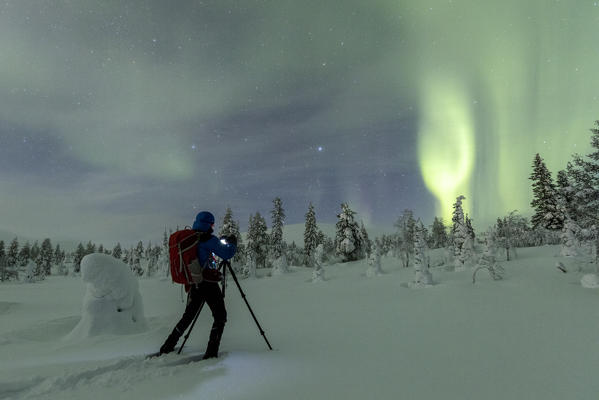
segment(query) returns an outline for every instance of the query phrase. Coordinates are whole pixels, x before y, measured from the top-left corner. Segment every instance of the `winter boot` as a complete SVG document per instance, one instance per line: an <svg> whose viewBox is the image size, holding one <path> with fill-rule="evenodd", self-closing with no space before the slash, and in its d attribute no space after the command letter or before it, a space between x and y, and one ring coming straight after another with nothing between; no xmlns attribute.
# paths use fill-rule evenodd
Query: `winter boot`
<svg viewBox="0 0 599 400"><path fill-rule="evenodd" d="M218 358L218 352L222 335L224 328L224 324L222 325L214 325L212 327L208 344L206 351L202 359Z"/></svg>
<svg viewBox="0 0 599 400"><path fill-rule="evenodd" d="M181 334L178 330L176 326L161 347L159 353L160 355L169 353L173 351L181 335Z"/></svg>

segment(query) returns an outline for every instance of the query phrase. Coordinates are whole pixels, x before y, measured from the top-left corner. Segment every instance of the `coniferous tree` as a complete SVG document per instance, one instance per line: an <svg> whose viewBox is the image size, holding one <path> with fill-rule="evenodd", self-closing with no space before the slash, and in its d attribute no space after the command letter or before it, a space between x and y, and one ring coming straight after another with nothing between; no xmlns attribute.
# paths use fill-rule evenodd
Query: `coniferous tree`
<svg viewBox="0 0 599 400"><path fill-rule="evenodd" d="M12 241L9 247L7 254L7 267L10 268L16 269L19 259L18 257L19 253L19 246L18 239L15 237Z"/></svg>
<svg viewBox="0 0 599 400"><path fill-rule="evenodd" d="M26 241L26 242L21 248L19 251L18 256L18 265L22 267L25 267L28 263L31 258L31 249L28 241Z"/></svg>
<svg viewBox="0 0 599 400"><path fill-rule="evenodd" d="M42 243L40 251L39 260L40 270L41 268L40 275L43 277L51 274L51 268L53 260L53 253L51 241L48 237Z"/></svg>
<svg viewBox="0 0 599 400"><path fill-rule="evenodd" d="M53 252L53 263L57 265L61 264L64 260L64 255L61 248L59 244L57 244Z"/></svg>
<svg viewBox="0 0 599 400"><path fill-rule="evenodd" d="M446 228L441 218L435 217L433 224L431 228L431 236L430 240L431 244L430 247L434 249L444 247L448 244L448 238Z"/></svg>
<svg viewBox="0 0 599 400"><path fill-rule="evenodd" d="M507 261L510 261L510 250L513 250L516 245L517 240L521 233L523 227L526 223L525 219L516 212L518 211L514 210L506 216L502 218L498 218L495 230L496 234L495 235L497 245L505 249Z"/></svg>
<svg viewBox="0 0 599 400"><path fill-rule="evenodd" d="M355 212L345 203L341 203L341 213L337 216L335 244L336 246L336 255L341 257L343 262L354 261L363 258L365 254L364 247L364 240L361 234L360 229L354 218Z"/></svg>
<svg viewBox="0 0 599 400"><path fill-rule="evenodd" d="M122 257L122 250L121 246L119 242L117 242L117 243L113 249L112 252L112 256L115 258L120 260Z"/></svg>
<svg viewBox="0 0 599 400"><path fill-rule="evenodd" d="M476 268L473 273L473 284L475 283L476 275L479 270L483 269L487 269L490 275L493 280L499 280L503 279L504 271L503 267L502 267L496 263L495 252L495 245L494 238L496 235L495 231L492 228L487 234L485 240L485 249L479 260Z"/></svg>
<svg viewBox="0 0 599 400"><path fill-rule="evenodd" d="M0 258L5 258L6 256L5 244L3 240L0 240Z"/></svg>
<svg viewBox="0 0 599 400"><path fill-rule="evenodd" d="M464 220L467 232L472 241L474 241L475 237L475 233L474 229L472 225L472 219L466 214Z"/></svg>
<svg viewBox="0 0 599 400"><path fill-rule="evenodd" d="M268 238L266 222L258 211L254 216L250 216L248 228L248 242L247 247L248 255L251 255L252 261L256 267L261 266L266 268L266 260L268 252Z"/></svg>
<svg viewBox="0 0 599 400"><path fill-rule="evenodd" d="M94 244L90 241L89 241L85 249L85 255L91 254L96 252L96 248L95 244Z"/></svg>
<svg viewBox="0 0 599 400"><path fill-rule="evenodd" d="M80 272L81 265L80 265L83 258L86 254L86 250L83 245L82 243L79 243L75 252L74 258L73 260L74 270L75 274Z"/></svg>
<svg viewBox="0 0 599 400"><path fill-rule="evenodd" d="M368 268L366 272L366 276L370 278L373 277L383 275L383 272L381 266L381 250L379 246L375 244L373 244L370 255L368 257ZM376 244L378 238L374 240Z"/></svg>
<svg viewBox="0 0 599 400"><path fill-rule="evenodd" d="M465 267L469 253L469 249L465 246L467 239L471 238L465 223L465 219L461 201L465 199L464 195L457 196L457 199L453 206L454 209L452 219L453 224L452 227L452 238L454 258L456 269L461 269Z"/></svg>
<svg viewBox="0 0 599 400"><path fill-rule="evenodd" d="M273 209L271 210L272 228L270 238L270 243L273 259L277 259L282 256L283 252L283 228L285 217L285 213L283 208L281 199L278 197L273 200Z"/></svg>
<svg viewBox="0 0 599 400"><path fill-rule="evenodd" d="M232 211L230 207L228 207L225 213L221 226L219 233L219 237L228 236L235 236L237 240L237 249L235 255L232 260L234 263L242 265L245 263L245 247L241 233L240 234L239 223L233 219L233 215Z"/></svg>
<svg viewBox="0 0 599 400"><path fill-rule="evenodd" d="M40 248L38 242L39 241L35 241L30 250L30 260L33 260L34 262L38 259L40 252Z"/></svg>
<svg viewBox="0 0 599 400"><path fill-rule="evenodd" d="M372 250L373 243L372 242L369 238L367 231L364 225L363 221L361 222L360 231L361 235L363 239L364 247L364 252L367 257L371 254Z"/></svg>
<svg viewBox="0 0 599 400"><path fill-rule="evenodd" d="M136 247L131 249L130 266L132 270L137 276L141 276L145 273L141 266L141 262L143 258L144 250L142 241L139 241Z"/></svg>
<svg viewBox="0 0 599 400"><path fill-rule="evenodd" d="M104 248L103 244L100 244L97 251L99 253L104 254Z"/></svg>
<svg viewBox="0 0 599 400"><path fill-rule="evenodd" d="M533 171L528 179L533 180L533 198L531 205L535 211L531 220L534 229L540 226L550 230L560 230L563 226L563 215L558 211L557 191L552 179L551 174L539 154L536 153L533 163Z"/></svg>
<svg viewBox="0 0 599 400"><path fill-rule="evenodd" d="M424 225L420 221L415 225L413 238L414 242L414 279L412 283L412 287L425 287L433 284L433 280L432 275L429 269L429 264L428 247L426 242Z"/></svg>
<svg viewBox="0 0 599 400"><path fill-rule="evenodd" d="M323 266L323 262L324 250L323 245L321 242L312 253L311 257L312 257L310 264L314 266L312 278L312 282L321 282L325 280L325 274Z"/></svg>
<svg viewBox="0 0 599 400"><path fill-rule="evenodd" d="M416 223L415 219L414 219L412 210L405 209L394 225L398 229L397 233L397 237L399 240L399 247L400 255L403 260L404 267L408 268L411 258L414 253L414 239Z"/></svg>
<svg viewBox="0 0 599 400"><path fill-rule="evenodd" d="M312 254L320 242L321 237L316 222L314 207L310 202L308 211L305 216L304 245L305 262L303 263L307 266L312 266L310 263L312 259Z"/></svg>

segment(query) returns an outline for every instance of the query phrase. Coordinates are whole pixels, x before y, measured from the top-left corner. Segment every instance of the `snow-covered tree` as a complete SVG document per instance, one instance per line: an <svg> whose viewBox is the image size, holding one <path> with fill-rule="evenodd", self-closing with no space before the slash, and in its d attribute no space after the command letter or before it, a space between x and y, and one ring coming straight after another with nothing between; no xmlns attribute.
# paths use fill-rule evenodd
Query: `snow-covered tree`
<svg viewBox="0 0 599 400"><path fill-rule="evenodd" d="M166 227L165 226L162 243L160 247L160 251L157 262L158 266L157 267L160 275L166 277L170 277L170 264L169 241L169 237L167 233Z"/></svg>
<svg viewBox="0 0 599 400"><path fill-rule="evenodd" d="M497 219L497 223L495 228L496 232L496 239L497 245L505 250L507 261L510 261L510 251L513 250L521 239L522 236L526 234L526 219L518 214L517 210L512 210L507 216Z"/></svg>
<svg viewBox="0 0 599 400"><path fill-rule="evenodd" d="M248 240L247 249L248 256L251 256L252 260L256 267L261 266L266 268L266 262L268 251L268 238L266 222L258 211L254 216L250 216L248 227L247 242Z"/></svg>
<svg viewBox="0 0 599 400"><path fill-rule="evenodd" d="M40 252L40 248L38 242L39 241L35 241L30 250L30 259L34 261L34 262L38 259Z"/></svg>
<svg viewBox="0 0 599 400"><path fill-rule="evenodd" d="M558 193L552 179L551 174L538 152L533 160L533 171L529 178L532 182L533 194L533 199L530 204L535 211L531 219L533 228L540 226L550 230L559 230L563 227L564 219L563 215L558 211Z"/></svg>
<svg viewBox="0 0 599 400"><path fill-rule="evenodd" d="M383 274L381 263L381 250L378 246L374 245L371 250L370 254L368 257L368 268L366 272L366 276L370 278L371 277L379 276Z"/></svg>
<svg viewBox="0 0 599 400"><path fill-rule="evenodd" d="M336 255L341 257L343 262L354 261L364 257L364 240L361 234L360 229L354 218L355 212L345 203L341 203L341 212L338 216L338 221L336 224L336 235L335 239L336 249Z"/></svg>
<svg viewBox="0 0 599 400"><path fill-rule="evenodd" d="M323 266L323 262L324 248L321 242L316 248L312 254L313 259L311 263L314 267L312 278L312 282L321 282L325 280L325 274Z"/></svg>
<svg viewBox="0 0 599 400"><path fill-rule="evenodd" d="M16 269L18 264L19 258L18 259L19 251L19 246L18 239L15 237L11 242L8 249L7 254L7 268L10 269Z"/></svg>
<svg viewBox="0 0 599 400"><path fill-rule="evenodd" d="M406 209L398 219L395 224L397 230L397 236L399 240L399 247L400 255L403 261L403 264L406 269L409 266L411 258L414 253L414 241L416 222L413 216L412 210Z"/></svg>
<svg viewBox="0 0 599 400"><path fill-rule="evenodd" d="M31 248L28 241L19 249L17 260L18 258L18 265L22 267L25 267L31 258Z"/></svg>
<svg viewBox="0 0 599 400"><path fill-rule="evenodd" d="M444 247L448 244L448 237L446 228L441 218L435 217L431 228L430 243L430 247L434 249Z"/></svg>
<svg viewBox="0 0 599 400"><path fill-rule="evenodd" d="M53 260L53 251L51 241L48 237L42 243L39 256L39 264L41 268L41 273L44 277L51 274L51 268Z"/></svg>
<svg viewBox="0 0 599 400"><path fill-rule="evenodd" d="M464 221L465 223L466 229L470 238L474 241L476 235L474 229L472 225L472 220L466 213Z"/></svg>
<svg viewBox="0 0 599 400"><path fill-rule="evenodd" d="M25 282L31 283L35 282L38 278L39 276L37 272L38 268L36 264L33 260L30 259L26 265L25 268Z"/></svg>
<svg viewBox="0 0 599 400"><path fill-rule="evenodd" d="M131 249L129 253L129 265L131 269L137 276L141 276L144 274L144 270L141 265L141 261L144 253L143 245L142 241L139 241L136 247Z"/></svg>
<svg viewBox="0 0 599 400"><path fill-rule="evenodd" d="M414 229L414 279L410 286L413 287L426 287L433 284L433 279L429 267L430 262L428 254L428 248L425 235L425 229L422 223L419 220Z"/></svg>
<svg viewBox="0 0 599 400"><path fill-rule="evenodd" d="M90 241L88 241L88 242L85 249L85 253L86 255L91 254L96 252L96 248L95 244L94 244Z"/></svg>
<svg viewBox="0 0 599 400"><path fill-rule="evenodd" d="M283 253L283 228L285 217L285 213L283 208L281 199L278 197L273 200L273 208L271 211L272 227L270 237L270 247L273 259L279 258Z"/></svg>
<svg viewBox="0 0 599 400"><path fill-rule="evenodd" d="M117 243L113 249L112 252L112 256L115 258L120 260L122 257L122 250L121 246L119 242L117 242Z"/></svg>
<svg viewBox="0 0 599 400"><path fill-rule="evenodd" d="M244 265L245 261L245 246L243 242L242 236L240 232L238 222L233 219L233 213L230 207L227 207L219 232L219 237L228 236L235 236L237 240L237 249L235 255L232 260L234 264Z"/></svg>
<svg viewBox="0 0 599 400"><path fill-rule="evenodd" d="M320 236L318 227L316 223L316 218L313 204L310 202L308 211L305 216L305 220L304 241L305 265L312 266L310 263L312 259L312 253L320 243L321 236Z"/></svg>
<svg viewBox="0 0 599 400"><path fill-rule="evenodd" d="M80 267L81 261L86 254L86 251L82 243L79 243L77 247L74 255L73 264L74 268L73 272L75 273L79 273L80 271Z"/></svg>
<svg viewBox="0 0 599 400"><path fill-rule="evenodd" d="M567 218L562 230L561 241L561 255L565 257L571 257L573 258L579 256L578 246L579 248L578 242L576 238L577 233L580 229L572 219Z"/></svg>
<svg viewBox="0 0 599 400"><path fill-rule="evenodd" d="M65 254L63 250L61 249L59 244L57 244L53 253L53 263L57 265L59 265L64 262L65 258Z"/></svg>
<svg viewBox="0 0 599 400"><path fill-rule="evenodd" d="M372 242L369 238L368 234L363 222L361 222L360 231L363 240L364 246L364 251L367 256L371 254L372 250L373 243Z"/></svg>
<svg viewBox="0 0 599 400"><path fill-rule="evenodd" d="M472 237L466 225L462 204L462 200L466 198L462 195L457 197L457 199L453 206L454 209L452 219L453 224L452 227L452 237L454 260L456 270L460 270L464 268L471 253L470 248L464 244L472 244Z"/></svg>
<svg viewBox="0 0 599 400"><path fill-rule="evenodd" d="M495 234L494 230L491 229L487 234L485 240L485 248L483 253L480 258L476 267L473 273L473 284L475 283L476 275L479 270L483 269L487 269L490 275L493 280L499 280L503 279L504 271L503 267L496 263L495 253L496 249L494 240Z"/></svg>

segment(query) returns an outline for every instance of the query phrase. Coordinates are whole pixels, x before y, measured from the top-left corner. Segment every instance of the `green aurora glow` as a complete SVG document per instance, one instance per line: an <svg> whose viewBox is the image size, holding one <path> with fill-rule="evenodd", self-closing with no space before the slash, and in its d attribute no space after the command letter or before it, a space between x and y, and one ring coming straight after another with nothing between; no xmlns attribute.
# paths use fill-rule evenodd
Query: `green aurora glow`
<svg viewBox="0 0 599 400"><path fill-rule="evenodd" d="M429 188L439 201L438 211L447 221L457 194L466 194L465 208L480 222L491 222L493 218L514 209L527 213L530 209L531 190L528 178L534 153L540 152L554 174L564 168L572 153L587 151L589 144L589 129L599 116L599 81L596 76L599 69L599 9L594 1L437 1L410 8L403 19L408 21L409 35L418 39L413 52L418 55L416 71L411 77L419 83L417 95L421 100L421 124L419 129L420 163L423 176ZM431 170L438 171L431 177Z"/></svg>

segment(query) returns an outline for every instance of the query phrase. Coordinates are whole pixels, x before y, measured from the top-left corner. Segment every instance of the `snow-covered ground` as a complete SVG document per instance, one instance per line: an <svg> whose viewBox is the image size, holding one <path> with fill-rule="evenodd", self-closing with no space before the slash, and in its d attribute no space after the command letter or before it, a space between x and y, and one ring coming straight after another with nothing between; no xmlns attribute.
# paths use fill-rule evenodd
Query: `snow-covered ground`
<svg viewBox="0 0 599 400"><path fill-rule="evenodd" d="M325 266L325 282L311 283L312 269L292 268L289 274L241 281L247 297L275 350L269 352L233 282L227 287L228 322L222 342L220 359L200 362L211 324L210 312L204 310L182 354L146 360L143 355L157 350L180 316L184 307L179 286L161 279L141 279L139 283L148 327L144 332L126 335L103 335L64 339L80 321L86 285L77 277L51 277L37 284L8 283L0 285L0 398L81 399L362 399L598 399L597 365L599 361L599 290L582 288L581 277L593 269L592 265L580 272L562 273L555 268L559 247L518 249L519 258L503 265L507 271L504 281L492 281L485 271L478 272L476 285L472 284L472 271L446 272L443 267L431 269L436 285L425 289L411 289L406 286L413 278L413 269L402 269L398 260L383 257L384 276L366 278L367 261Z"/></svg>

